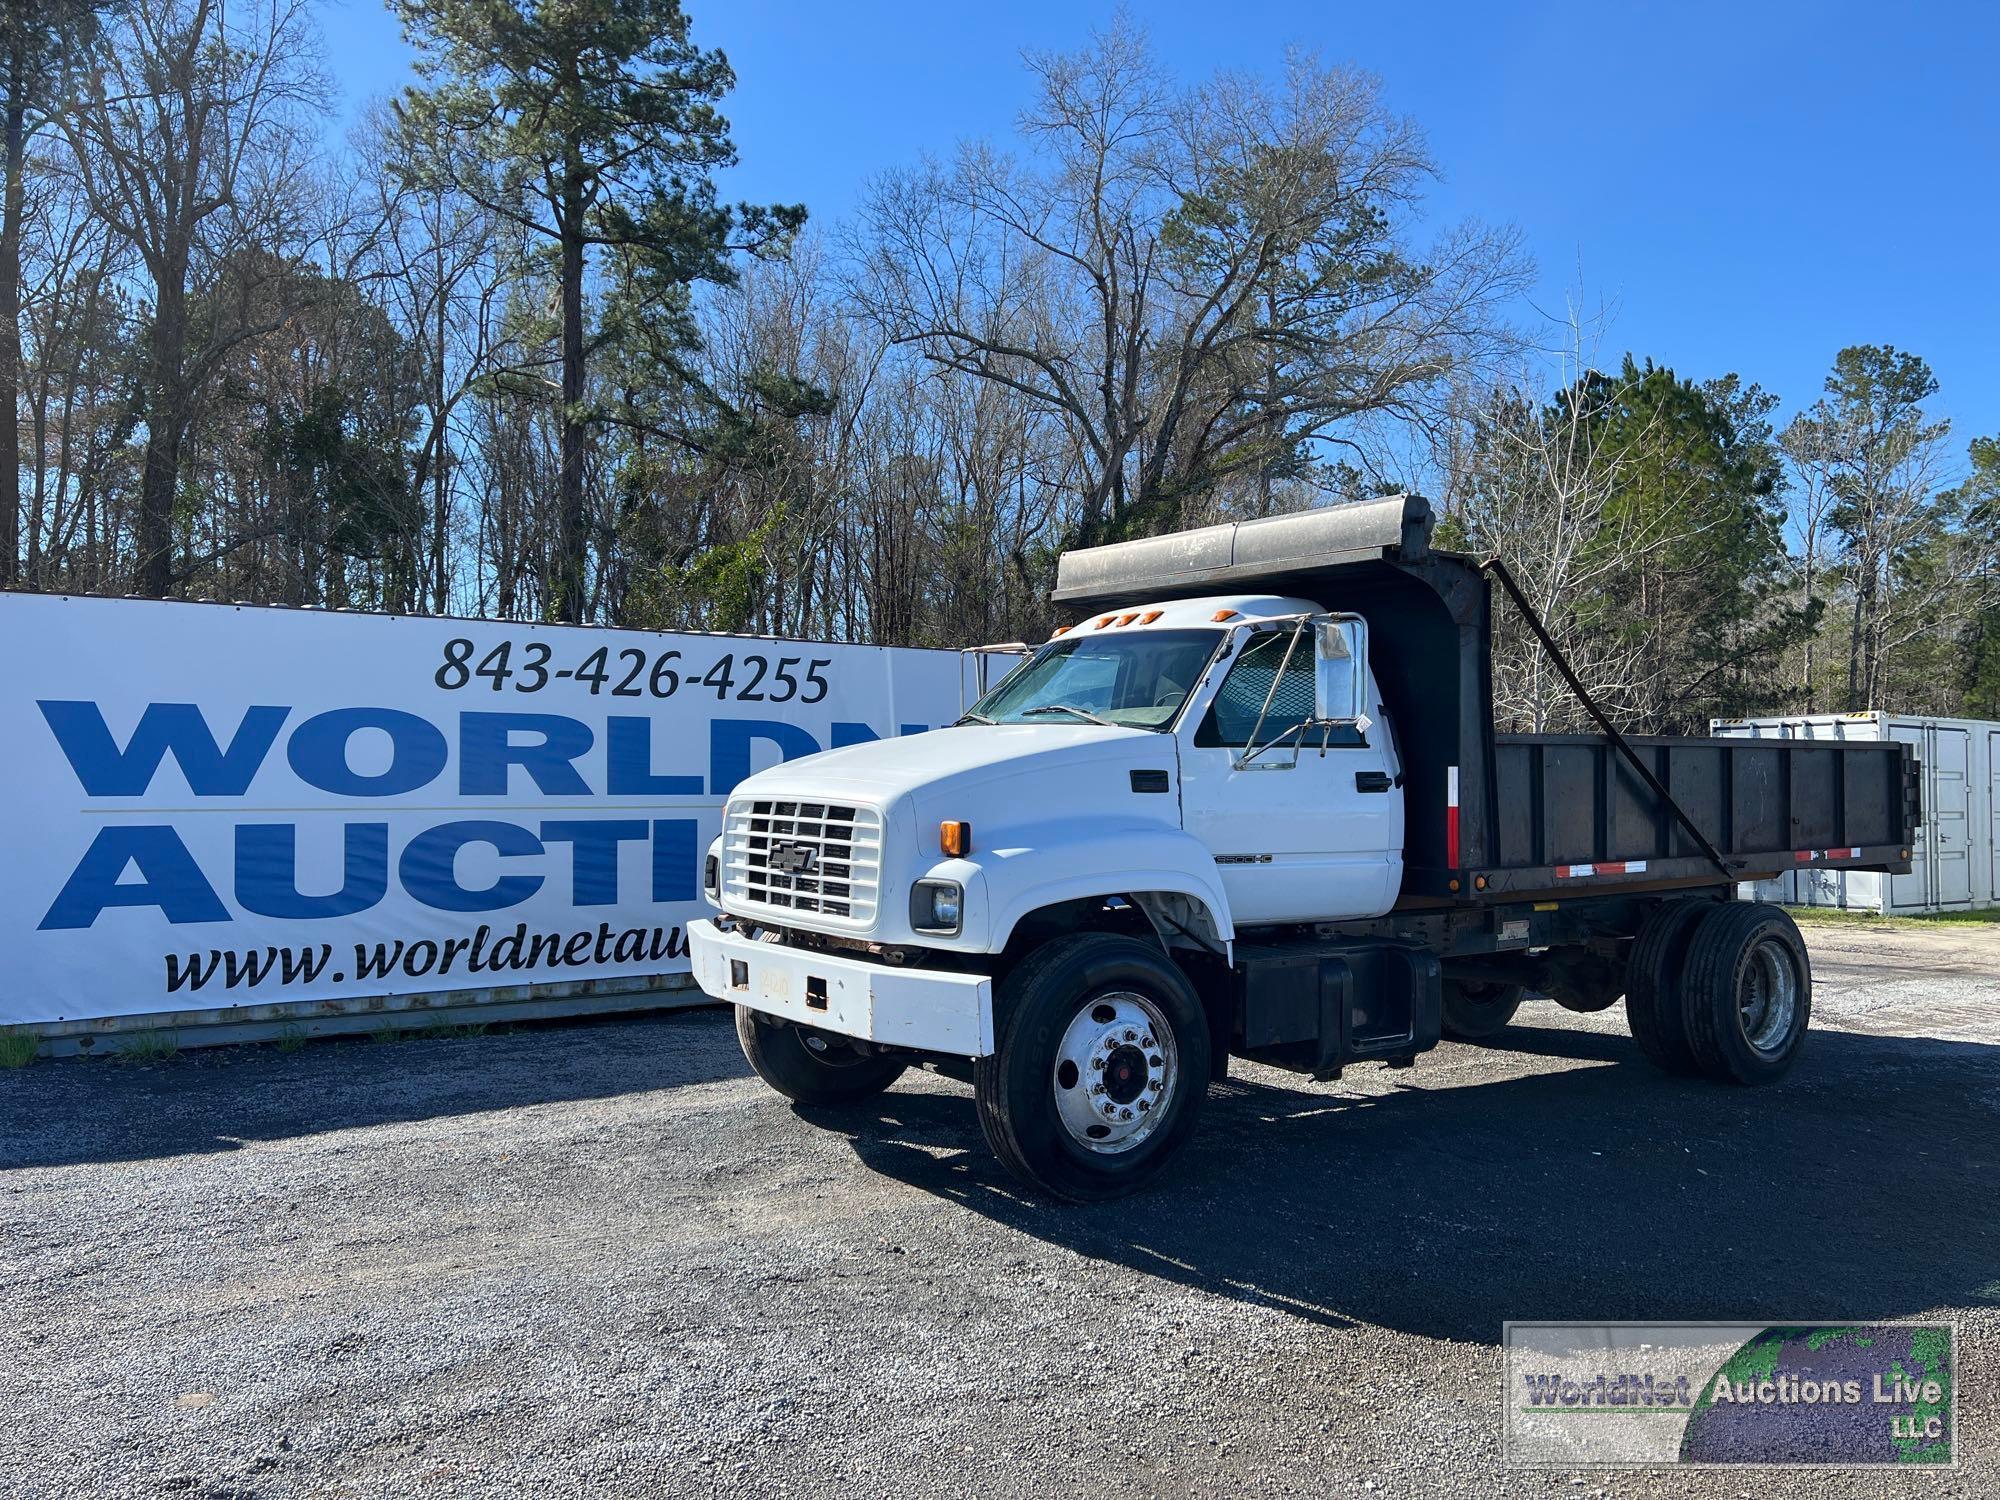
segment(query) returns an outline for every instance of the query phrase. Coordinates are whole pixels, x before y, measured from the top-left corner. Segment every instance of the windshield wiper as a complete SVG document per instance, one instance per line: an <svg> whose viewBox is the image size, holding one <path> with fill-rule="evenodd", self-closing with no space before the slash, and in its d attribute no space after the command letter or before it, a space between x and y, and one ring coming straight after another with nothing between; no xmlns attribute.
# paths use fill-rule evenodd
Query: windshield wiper
<svg viewBox="0 0 2000 1500"><path fill-rule="evenodd" d="M1059 713L1068 713L1083 720L1108 727L1119 727L1111 721L1083 708L1066 704L1047 704L1021 710L1023 717Z"/></svg>
<svg viewBox="0 0 2000 1500"><path fill-rule="evenodd" d="M968 711L955 721L951 727L955 727L974 722L993 726L998 721L977 712Z"/></svg>

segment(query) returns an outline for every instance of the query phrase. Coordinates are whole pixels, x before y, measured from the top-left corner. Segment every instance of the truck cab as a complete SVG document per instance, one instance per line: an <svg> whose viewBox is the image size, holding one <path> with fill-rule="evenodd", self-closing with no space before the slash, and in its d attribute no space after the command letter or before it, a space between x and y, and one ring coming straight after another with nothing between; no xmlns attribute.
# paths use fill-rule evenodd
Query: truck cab
<svg viewBox="0 0 2000 1500"><path fill-rule="evenodd" d="M748 777L730 796L703 878L716 918L690 924L690 955L703 990L736 1006L740 1041L759 1076L796 1101L826 1105L867 1098L916 1062L971 1080L988 1142L1015 1173L1060 1198L1089 1199L1131 1191L1186 1141L1205 1089L1235 1055L1330 1079L1357 1061L1406 1066L1444 1034L1485 1035L1505 1025L1529 982L1578 1009L1598 1009L1632 987L1634 963L1681 965L1650 937L1670 907L1680 921L1708 915L1741 877L1623 740L1569 747L1499 746L1491 730L1486 579L1466 560L1428 552L1429 509L1412 496L1065 555L1056 597L1067 619L950 728L813 755ZM1712 1071L1782 1071L1803 1032L1810 978L1795 934L1761 932L1766 1021L1749 1022L1741 1057L1708 1037ZM1644 1008L1668 1064L1697 1049L1676 994ZM1661 792L1645 826L1621 824L1620 749ZM1609 859L1634 837L1655 859ZM1558 863L1574 838L1595 858ZM1522 832L1525 806L1551 815ZM1703 848L1669 823L1669 804Z"/></svg>
<svg viewBox="0 0 2000 1500"><path fill-rule="evenodd" d="M853 937L977 953L1003 948L1019 921L1042 906L1099 893L1106 874L1128 895L1140 868L1157 873L1158 885L1135 894L1173 899L1175 912L1225 943L1235 926L1382 914L1395 904L1401 876L1402 806L1394 741L1366 667L1366 625L1288 598L1220 595L1109 614L1061 631L949 728L891 743L869 742L775 768L745 781L730 800L717 849L720 908L748 918L797 919L807 914ZM858 842L820 843L829 831L791 809L835 794ZM955 921L939 920L937 901L956 902ZM953 853L936 830L963 829Z"/></svg>

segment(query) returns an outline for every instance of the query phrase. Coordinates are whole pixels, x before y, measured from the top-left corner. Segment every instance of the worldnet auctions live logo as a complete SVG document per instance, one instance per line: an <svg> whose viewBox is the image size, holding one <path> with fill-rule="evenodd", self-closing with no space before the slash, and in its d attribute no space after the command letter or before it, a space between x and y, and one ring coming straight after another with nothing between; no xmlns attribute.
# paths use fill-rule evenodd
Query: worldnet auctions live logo
<svg viewBox="0 0 2000 1500"><path fill-rule="evenodd" d="M1921 1323L1775 1325L1702 1323L1507 1323L1504 1334L1506 1458L1510 1464L1539 1467L1684 1465L1841 1466L1956 1465L1956 1337L1953 1325Z"/></svg>

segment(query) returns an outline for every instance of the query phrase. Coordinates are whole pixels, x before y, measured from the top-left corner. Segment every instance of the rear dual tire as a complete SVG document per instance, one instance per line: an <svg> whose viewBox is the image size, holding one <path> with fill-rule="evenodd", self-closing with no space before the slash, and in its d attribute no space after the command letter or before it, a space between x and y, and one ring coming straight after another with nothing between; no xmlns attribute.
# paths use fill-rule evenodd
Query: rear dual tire
<svg viewBox="0 0 2000 1500"><path fill-rule="evenodd" d="M1642 928L1631 957L1627 994L1627 1021L1644 1055L1665 1072L1745 1085L1773 1082L1787 1072L1803 1046L1811 1012L1811 966L1795 922L1782 909L1764 904L1684 902L1657 909Z"/></svg>
<svg viewBox="0 0 2000 1500"><path fill-rule="evenodd" d="M1682 976L1689 936L1711 908L1706 904L1683 900L1656 908L1641 927L1629 959L1626 996L1627 1023L1643 1055L1657 1068L1673 1076L1696 1076L1700 1071L1682 1017Z"/></svg>
<svg viewBox="0 0 2000 1500"><path fill-rule="evenodd" d="M1812 1007L1810 965L1801 936L1790 914L1772 905L1728 903L1710 912L1693 932L1682 977L1682 1014L1687 1037L1700 1072L1713 1079L1747 1085L1774 1081L1788 1071L1803 1045Z"/></svg>

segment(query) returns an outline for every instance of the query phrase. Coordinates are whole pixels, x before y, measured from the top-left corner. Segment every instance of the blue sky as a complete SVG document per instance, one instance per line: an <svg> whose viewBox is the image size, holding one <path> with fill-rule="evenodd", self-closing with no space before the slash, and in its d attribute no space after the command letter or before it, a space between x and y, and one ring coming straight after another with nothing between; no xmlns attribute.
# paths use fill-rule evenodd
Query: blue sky
<svg viewBox="0 0 2000 1500"><path fill-rule="evenodd" d="M1780 395L1787 413L1814 400L1836 349L1852 342L1888 342L1923 355L1937 372L1958 441L2000 428L2000 7L1982 4L1647 4L1539 5L1167 0L1130 7L1171 69L1190 79L1216 68L1272 70L1293 43L1381 74L1391 106L1419 120L1446 175L1428 208L1440 222L1469 217L1517 226L1540 269L1534 304L1559 312L1577 277L1613 314L1601 351L1608 361L1627 348L1699 378L1735 371ZM726 50L740 81L727 107L742 163L724 185L731 198L805 202L822 225L849 213L870 176L968 136L1005 136L1030 87L1018 61L1023 48L1074 48L1113 14L1112 0L987 4L687 0L700 41ZM352 108L407 81L408 57L389 12L366 0L331 0L322 15L331 66Z"/></svg>

